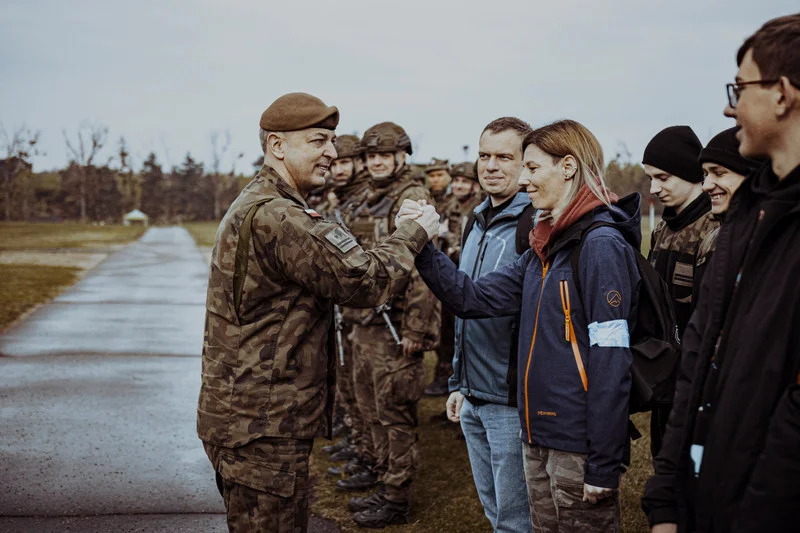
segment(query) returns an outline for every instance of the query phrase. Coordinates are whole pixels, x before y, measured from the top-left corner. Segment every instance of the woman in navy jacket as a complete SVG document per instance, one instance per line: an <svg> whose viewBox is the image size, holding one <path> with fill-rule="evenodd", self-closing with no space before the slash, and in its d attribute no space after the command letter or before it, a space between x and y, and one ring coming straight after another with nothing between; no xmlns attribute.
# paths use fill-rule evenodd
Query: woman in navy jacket
<svg viewBox="0 0 800 533"><path fill-rule="evenodd" d="M520 315L518 370L518 402L532 522L535 532L617 531L619 522L619 481L629 443L627 430L632 358L629 348L629 320L639 281L634 251L639 248L641 237L638 193L620 201L604 187L602 149L593 134L577 122L562 120L533 131L524 139L523 171L518 181L540 213L529 238L531 247L518 261L473 281L430 243L417 257L416 266L429 287L450 311L462 318ZM572 251L591 224L601 221L611 225L592 229L586 236L578 260L580 290L576 287L571 263ZM420 205L406 203L399 216L416 217Z"/></svg>

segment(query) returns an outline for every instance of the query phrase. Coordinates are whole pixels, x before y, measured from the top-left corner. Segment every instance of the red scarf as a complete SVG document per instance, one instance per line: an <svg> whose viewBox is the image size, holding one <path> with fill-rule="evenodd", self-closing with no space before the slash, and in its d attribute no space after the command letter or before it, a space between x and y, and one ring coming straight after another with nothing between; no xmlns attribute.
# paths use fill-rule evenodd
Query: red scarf
<svg viewBox="0 0 800 533"><path fill-rule="evenodd" d="M542 220L529 232L529 244L544 264L546 260L548 251L555 238L568 228L597 207L604 204L585 184L560 216L553 227L552 219ZM608 194L612 204L616 204L619 196L609 191Z"/></svg>

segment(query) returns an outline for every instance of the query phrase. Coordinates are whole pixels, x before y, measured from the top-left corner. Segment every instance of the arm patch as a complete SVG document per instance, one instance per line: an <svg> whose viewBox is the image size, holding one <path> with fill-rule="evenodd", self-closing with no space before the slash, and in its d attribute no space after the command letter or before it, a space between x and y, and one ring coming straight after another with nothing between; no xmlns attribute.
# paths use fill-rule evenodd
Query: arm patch
<svg viewBox="0 0 800 533"><path fill-rule="evenodd" d="M326 240L327 240L343 253L346 253L357 245L355 238L350 234L337 226L335 226L324 235Z"/></svg>

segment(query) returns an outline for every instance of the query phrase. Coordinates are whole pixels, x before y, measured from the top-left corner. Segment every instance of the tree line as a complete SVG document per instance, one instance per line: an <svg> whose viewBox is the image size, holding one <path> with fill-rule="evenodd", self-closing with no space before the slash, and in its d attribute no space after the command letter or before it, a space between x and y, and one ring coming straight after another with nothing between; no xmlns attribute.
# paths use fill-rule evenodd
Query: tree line
<svg viewBox="0 0 800 533"><path fill-rule="evenodd" d="M230 133L213 132L210 136L211 160L208 164L197 160L188 152L179 165L163 165L154 152L149 153L139 169L132 168L130 153L123 137L117 141L113 156L101 161L101 153L109 144L108 128L100 125L83 124L74 135L63 134L69 160L65 168L52 171L36 172L34 166L36 157L42 154L39 148L39 132L22 127L9 132L0 124L0 186L2 190L0 218L5 221L70 221L120 223L125 214L135 209L142 210L154 224L168 224L192 221L219 220L251 177L235 173L235 164L244 154L232 155ZM626 148L621 149L606 167L606 179L610 188L619 195L637 191L647 199L649 184L641 165L632 163ZM260 167L263 157L253 163L254 169Z"/></svg>

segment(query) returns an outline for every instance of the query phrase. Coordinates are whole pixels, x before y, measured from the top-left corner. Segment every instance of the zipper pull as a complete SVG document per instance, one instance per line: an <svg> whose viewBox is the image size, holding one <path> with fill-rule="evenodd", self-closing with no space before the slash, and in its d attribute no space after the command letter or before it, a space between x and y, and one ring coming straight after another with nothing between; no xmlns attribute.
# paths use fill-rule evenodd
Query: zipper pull
<svg viewBox="0 0 800 533"><path fill-rule="evenodd" d="M570 343L570 319L569 315L565 315L565 333L566 341Z"/></svg>

